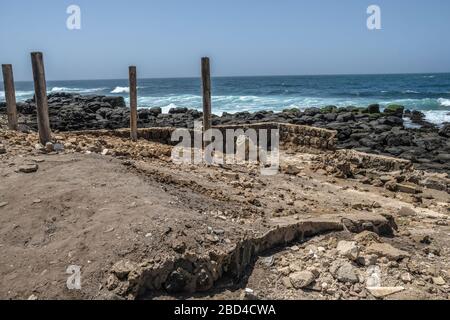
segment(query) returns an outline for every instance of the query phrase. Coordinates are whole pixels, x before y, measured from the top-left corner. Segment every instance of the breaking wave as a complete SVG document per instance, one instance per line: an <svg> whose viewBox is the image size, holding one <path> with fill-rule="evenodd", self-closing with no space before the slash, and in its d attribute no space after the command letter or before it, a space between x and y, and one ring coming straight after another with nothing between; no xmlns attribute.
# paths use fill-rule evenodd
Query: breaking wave
<svg viewBox="0 0 450 320"><path fill-rule="evenodd" d="M34 93L34 91L16 91L16 99L19 101L25 100L30 98L33 97ZM0 91L0 100L3 101L5 100L5 93L4 91Z"/></svg>
<svg viewBox="0 0 450 320"><path fill-rule="evenodd" d="M447 99L442 98L438 99L438 101L439 102L441 106L450 107L450 99Z"/></svg>
<svg viewBox="0 0 450 320"><path fill-rule="evenodd" d="M61 87L53 87L50 91L51 93L60 92L79 93L90 93L99 92L104 90L108 88L79 88Z"/></svg>
<svg viewBox="0 0 450 320"><path fill-rule="evenodd" d="M123 93L129 93L129 87L123 87L117 86L119 87L114 88L110 93L116 94Z"/></svg>

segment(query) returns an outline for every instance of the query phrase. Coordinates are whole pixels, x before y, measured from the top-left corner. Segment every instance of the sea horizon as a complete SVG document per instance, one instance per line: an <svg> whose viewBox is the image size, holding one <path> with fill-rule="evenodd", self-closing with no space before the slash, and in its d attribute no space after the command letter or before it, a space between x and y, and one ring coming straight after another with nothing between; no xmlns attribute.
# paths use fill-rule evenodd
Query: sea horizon
<svg viewBox="0 0 450 320"><path fill-rule="evenodd" d="M255 75L227 75L211 76L211 79L222 78L239 78L272 77L321 77L344 76L385 76L408 75L444 75L449 74L450 76L450 71L446 71L444 72L406 72L378 73L341 73L307 74L279 74L269 75L265 74ZM125 77L123 78L109 78L75 79L47 79L47 82L81 81L98 81L129 80ZM201 79L201 75L194 76L182 76L152 77L139 77L138 75L138 80L153 80L176 79ZM32 83L34 80L15 80L15 83ZM0 79L0 84L4 84L3 83Z"/></svg>
<svg viewBox="0 0 450 320"><path fill-rule="evenodd" d="M212 78L212 92L213 112L220 115L224 112L233 113L244 111L252 112L267 110L276 112L291 108L322 107L332 105L339 107L353 106L365 107L371 104L380 104L382 108L390 104L400 104L411 110L419 110L425 114L428 121L439 125L445 122L450 122L450 73L414 73L314 75L218 76ZM201 82L199 77L169 77L165 78L138 78L138 107L160 107L166 114L171 108L184 107L201 110ZM47 93L66 92L87 95L103 95L122 96L128 104L128 79L71 80L47 80ZM34 89L32 81L16 81L16 101L24 101L33 97ZM4 91L0 91L0 101L4 101Z"/></svg>

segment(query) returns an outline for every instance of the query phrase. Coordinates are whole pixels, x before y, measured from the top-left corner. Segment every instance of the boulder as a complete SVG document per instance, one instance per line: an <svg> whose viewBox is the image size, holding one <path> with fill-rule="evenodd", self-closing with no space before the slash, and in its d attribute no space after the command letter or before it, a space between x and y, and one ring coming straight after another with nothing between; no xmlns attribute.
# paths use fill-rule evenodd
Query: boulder
<svg viewBox="0 0 450 320"><path fill-rule="evenodd" d="M417 214L414 210L408 207L403 207L399 210L398 215L403 217L412 216L416 216Z"/></svg>
<svg viewBox="0 0 450 320"><path fill-rule="evenodd" d="M27 164L25 165L19 166L18 171L24 173L33 173L37 171L39 167L38 166L37 164Z"/></svg>
<svg viewBox="0 0 450 320"><path fill-rule="evenodd" d="M340 241L337 246L337 250L340 255L344 256L353 261L357 260L357 259L359 255L359 249L355 241Z"/></svg>
<svg viewBox="0 0 450 320"><path fill-rule="evenodd" d="M315 280L315 276L312 272L308 271L298 271L300 272L295 272L290 275L289 278L292 285L295 289L301 289L307 287Z"/></svg>
<svg viewBox="0 0 450 320"><path fill-rule="evenodd" d="M396 190L399 190L397 191L410 194L414 194L421 193L422 191L420 188L420 187L414 185L404 184L397 183L396 186Z"/></svg>
<svg viewBox="0 0 450 320"><path fill-rule="evenodd" d="M102 102L108 103L113 108L125 108L126 106L125 101L123 97L105 96L107 97L102 97Z"/></svg>
<svg viewBox="0 0 450 320"><path fill-rule="evenodd" d="M183 114L188 112L188 109L185 107L175 107L177 108L172 108L169 110L169 114Z"/></svg>
<svg viewBox="0 0 450 320"><path fill-rule="evenodd" d="M410 115L410 118L413 123L421 123L425 118L425 114L423 112L415 110L413 110Z"/></svg>
<svg viewBox="0 0 450 320"><path fill-rule="evenodd" d="M149 109L150 114L154 115L158 116L156 115L162 114L162 109L159 107L153 107Z"/></svg>
<svg viewBox="0 0 450 320"><path fill-rule="evenodd" d="M356 268L350 263L347 262L343 264L337 269L336 276L337 280L343 283L358 283L359 281Z"/></svg>
<svg viewBox="0 0 450 320"><path fill-rule="evenodd" d="M446 123L439 131L439 135L445 137L450 138L450 123Z"/></svg>
<svg viewBox="0 0 450 320"><path fill-rule="evenodd" d="M380 105L378 104L372 104L367 107L367 112L370 114L375 114L380 113Z"/></svg>
<svg viewBox="0 0 450 320"><path fill-rule="evenodd" d="M392 105L388 105L384 110L385 115L386 114L389 114L398 116L402 117L403 116L404 108L405 110L404 106L393 104Z"/></svg>
<svg viewBox="0 0 450 320"><path fill-rule="evenodd" d="M380 257L385 257L390 260L393 261L398 261L402 259L410 256L410 254L405 251L396 248L386 243L373 243L366 248L366 253L373 254L374 254Z"/></svg>

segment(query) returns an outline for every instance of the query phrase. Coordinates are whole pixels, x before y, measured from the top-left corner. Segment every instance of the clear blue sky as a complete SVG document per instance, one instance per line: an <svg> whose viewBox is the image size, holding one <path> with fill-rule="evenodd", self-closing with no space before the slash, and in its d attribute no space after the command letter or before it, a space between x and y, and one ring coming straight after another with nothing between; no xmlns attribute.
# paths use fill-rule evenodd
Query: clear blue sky
<svg viewBox="0 0 450 320"><path fill-rule="evenodd" d="M0 0L0 63L13 63L16 80L31 80L30 51L44 51L47 80L127 78L127 65L137 64L140 77L176 77L199 76L200 56L211 56L214 76L383 73L450 72L450 1L446 0L205 0L132 0L125 1L89 0ZM372 4L380 5L382 12L382 30L369 31L366 26L366 8ZM82 30L71 31L66 28L66 8L71 4L80 5L82 15Z"/></svg>

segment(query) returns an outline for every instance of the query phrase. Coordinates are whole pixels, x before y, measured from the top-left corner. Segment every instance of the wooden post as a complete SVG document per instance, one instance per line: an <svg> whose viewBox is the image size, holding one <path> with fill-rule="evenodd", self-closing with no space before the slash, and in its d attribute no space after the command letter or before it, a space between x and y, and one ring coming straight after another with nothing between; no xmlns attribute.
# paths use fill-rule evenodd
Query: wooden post
<svg viewBox="0 0 450 320"><path fill-rule="evenodd" d="M137 141L137 82L136 67L134 66L130 66L129 69L129 75L130 109L131 109L130 116L130 122L131 138L133 141Z"/></svg>
<svg viewBox="0 0 450 320"><path fill-rule="evenodd" d="M7 106L8 126L10 130L18 130L17 116L17 112L15 92L13 73L12 66L11 64L3 64L2 67L4 87L5 93L5 97Z"/></svg>
<svg viewBox="0 0 450 320"><path fill-rule="evenodd" d="M210 63L208 57L203 57L201 60L202 85L203 97L203 134L212 127L211 120L211 91L210 68Z"/></svg>
<svg viewBox="0 0 450 320"><path fill-rule="evenodd" d="M37 120L39 135L39 139L41 144L45 145L46 143L51 141L51 133L49 119L46 86L45 73L42 52L31 52L31 57L33 74L35 93L35 100L37 112Z"/></svg>

